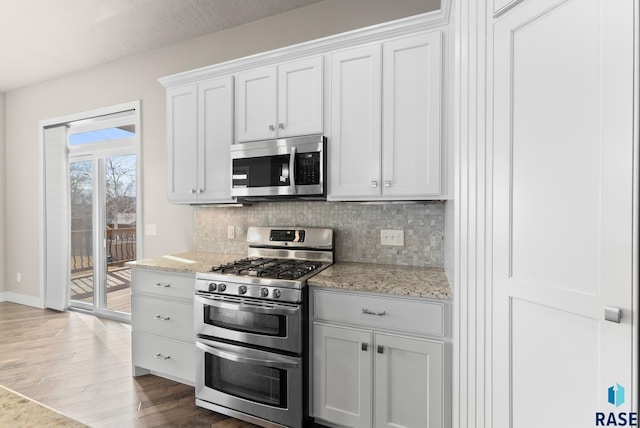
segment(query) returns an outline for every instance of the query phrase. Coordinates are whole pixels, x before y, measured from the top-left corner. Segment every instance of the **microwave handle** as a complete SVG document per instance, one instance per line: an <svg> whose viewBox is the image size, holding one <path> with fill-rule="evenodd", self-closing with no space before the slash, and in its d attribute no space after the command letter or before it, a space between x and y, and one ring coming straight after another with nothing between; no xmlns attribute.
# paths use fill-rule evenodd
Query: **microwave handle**
<svg viewBox="0 0 640 428"><path fill-rule="evenodd" d="M290 178L290 185L291 187L295 187L295 178L296 174L295 167L295 159L297 150L296 146L292 146L291 148L289 164Z"/></svg>
<svg viewBox="0 0 640 428"><path fill-rule="evenodd" d="M236 362L257 365L264 365L269 367L285 369L290 368L297 368L299 364L297 362L279 358L275 355L268 357L261 357L257 355L249 356L253 353L251 349L243 348L242 353L248 354L250 355L243 355L227 350L222 350L209 345L202 342L202 338L196 341L196 346L206 352L221 358Z"/></svg>
<svg viewBox="0 0 640 428"><path fill-rule="evenodd" d="M224 302L207 298L197 294L194 297L195 302L205 305L234 310L241 311L259 313L263 313L273 315L292 315L299 311L300 307L286 308L275 308L255 306L248 304Z"/></svg>

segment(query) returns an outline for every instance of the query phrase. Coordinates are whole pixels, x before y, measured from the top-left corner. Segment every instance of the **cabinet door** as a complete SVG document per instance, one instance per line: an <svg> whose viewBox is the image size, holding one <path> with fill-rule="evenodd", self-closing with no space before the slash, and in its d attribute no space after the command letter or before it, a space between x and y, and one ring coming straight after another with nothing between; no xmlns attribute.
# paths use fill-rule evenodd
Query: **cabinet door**
<svg viewBox="0 0 640 428"><path fill-rule="evenodd" d="M441 32L433 32L428 34L391 41L383 44L383 98L385 102L383 107L382 166L382 196L414 196L423 197L441 194L441 57Z"/></svg>
<svg viewBox="0 0 640 428"><path fill-rule="evenodd" d="M323 57L317 57L284 64L278 67L278 136L283 137L321 133L323 129Z"/></svg>
<svg viewBox="0 0 640 428"><path fill-rule="evenodd" d="M250 71L238 74L237 140L240 142L276 138L277 114L276 108L277 84L275 66Z"/></svg>
<svg viewBox="0 0 640 428"><path fill-rule="evenodd" d="M195 199L197 185L197 170L196 166L198 153L197 152L197 92L196 85L191 85L167 89L167 128L168 150L168 175L169 179L168 188L168 200L176 202L187 202Z"/></svg>
<svg viewBox="0 0 640 428"><path fill-rule="evenodd" d="M372 334L368 331L359 330L315 323L313 327L313 404L314 416L333 423L356 428L371 426L372 360Z"/></svg>
<svg viewBox="0 0 640 428"><path fill-rule="evenodd" d="M233 143L233 76L209 81L198 85L199 142L198 153L198 181L199 185L198 202L229 202L235 200L230 196L231 186L231 167L230 148Z"/></svg>
<svg viewBox="0 0 640 428"><path fill-rule="evenodd" d="M330 199L335 200L380 196L381 104L381 48L378 44L332 53L331 76L332 81L331 94L331 141L329 149L330 155Z"/></svg>
<svg viewBox="0 0 640 428"><path fill-rule="evenodd" d="M443 426L443 397L445 393L443 380L444 366L444 344L440 342L376 333L375 337L376 351L374 376L376 384L375 390L374 423L375 428L390 427L430 427L434 428Z"/></svg>

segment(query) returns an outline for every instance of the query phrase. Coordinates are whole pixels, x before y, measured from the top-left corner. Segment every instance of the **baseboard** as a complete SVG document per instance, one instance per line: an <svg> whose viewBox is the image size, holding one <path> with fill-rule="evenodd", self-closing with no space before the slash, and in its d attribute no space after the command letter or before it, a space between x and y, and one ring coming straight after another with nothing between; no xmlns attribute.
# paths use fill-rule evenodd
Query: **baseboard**
<svg viewBox="0 0 640 428"><path fill-rule="evenodd" d="M4 292L0 294L0 301L6 301L10 302L38 308L44 308L44 301L38 297L30 296L12 292Z"/></svg>

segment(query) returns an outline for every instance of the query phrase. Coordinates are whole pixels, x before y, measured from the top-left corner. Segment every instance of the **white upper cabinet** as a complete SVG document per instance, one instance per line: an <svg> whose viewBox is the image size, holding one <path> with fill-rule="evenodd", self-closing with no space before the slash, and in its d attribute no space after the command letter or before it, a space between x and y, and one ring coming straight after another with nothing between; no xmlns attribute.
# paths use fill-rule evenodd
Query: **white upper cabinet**
<svg viewBox="0 0 640 428"><path fill-rule="evenodd" d="M195 199L195 191L198 185L197 180L197 170L195 166L197 162L197 85L190 85L168 89L166 94L167 100L167 132L169 177L168 188L168 200L175 202L186 202Z"/></svg>
<svg viewBox="0 0 640 428"><path fill-rule="evenodd" d="M195 84L171 88L167 89L167 108L169 167L169 184L168 199L173 202L184 203L234 202L230 194L230 147L233 142L233 76L223 78L208 80Z"/></svg>
<svg viewBox="0 0 640 428"><path fill-rule="evenodd" d="M441 67L441 32L434 32L429 34L383 43L383 74L382 171L382 196L394 196L426 197L440 195L441 191Z"/></svg>
<svg viewBox="0 0 640 428"><path fill-rule="evenodd" d="M330 168L330 196L334 199L347 199L352 196L369 197L379 196L381 147L381 46L376 44L337 52L332 55L331 72L332 83L331 88L331 117Z"/></svg>
<svg viewBox="0 0 640 428"><path fill-rule="evenodd" d="M442 196L441 106L442 102L442 37L440 31L419 35L337 52L332 55L330 182L329 200L371 200L433 199Z"/></svg>
<svg viewBox="0 0 640 428"><path fill-rule="evenodd" d="M452 170L447 148L443 143L453 126L442 116L443 95L453 91L443 89L444 74L449 68L451 53L443 49L443 35L449 32L447 7L438 13L423 14L267 52L161 78L160 82L167 88L169 160L169 200L178 203L230 202L230 145L238 143L317 134L327 135L327 199L338 201L380 201L446 199Z"/></svg>
<svg viewBox="0 0 640 428"><path fill-rule="evenodd" d="M248 141L275 138L276 134L277 111L276 107L277 99L277 67L270 67L238 73L237 136L237 141Z"/></svg>
<svg viewBox="0 0 640 428"><path fill-rule="evenodd" d="M238 74L237 132L237 141L242 142L311 134L323 132L323 57L315 57L287 63L281 65L242 72Z"/></svg>

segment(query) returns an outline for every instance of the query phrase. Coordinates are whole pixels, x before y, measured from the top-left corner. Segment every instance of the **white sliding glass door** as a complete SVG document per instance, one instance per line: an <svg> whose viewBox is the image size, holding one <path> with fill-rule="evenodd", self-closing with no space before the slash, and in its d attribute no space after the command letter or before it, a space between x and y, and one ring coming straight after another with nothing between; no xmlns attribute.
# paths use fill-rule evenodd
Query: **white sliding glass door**
<svg viewBox="0 0 640 428"><path fill-rule="evenodd" d="M70 307L122 319L130 319L130 268L125 266L127 261L135 260L137 252L137 215L138 211L137 184L137 143L134 110L107 116L69 123L68 140L70 219L70 254L69 297Z"/></svg>

